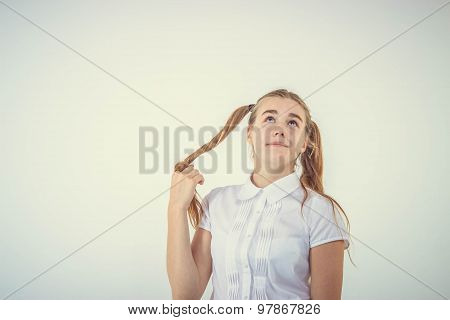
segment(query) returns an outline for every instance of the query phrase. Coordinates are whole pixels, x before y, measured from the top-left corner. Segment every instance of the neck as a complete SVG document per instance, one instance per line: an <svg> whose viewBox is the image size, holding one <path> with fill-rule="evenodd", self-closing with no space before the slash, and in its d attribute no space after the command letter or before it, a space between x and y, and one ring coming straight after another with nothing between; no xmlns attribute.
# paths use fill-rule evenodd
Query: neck
<svg viewBox="0 0 450 320"><path fill-rule="evenodd" d="M252 174L251 177L252 182L259 188L263 188L279 179L280 179L294 172L294 169L287 167L286 168L279 172L274 173L272 172L268 172L263 168L255 168L255 169Z"/></svg>

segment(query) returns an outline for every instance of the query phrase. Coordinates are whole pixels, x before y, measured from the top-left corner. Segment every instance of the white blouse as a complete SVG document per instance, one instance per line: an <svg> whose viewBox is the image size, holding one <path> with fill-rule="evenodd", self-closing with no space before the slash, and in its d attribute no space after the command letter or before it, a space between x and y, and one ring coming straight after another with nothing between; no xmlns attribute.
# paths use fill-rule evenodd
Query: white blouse
<svg viewBox="0 0 450 320"><path fill-rule="evenodd" d="M303 207L303 216L300 211L300 206L303 199L303 193L297 173L294 172L261 189L253 184L249 175L244 184L219 187L213 189L201 200L204 211L199 227L211 232L212 278L213 291L209 299L252 299L263 300L310 299L310 286L309 249L318 245L337 240L345 240L345 250L349 245L349 238L342 218L336 208L337 227L334 217L332 206L328 199L308 188L308 198Z"/></svg>

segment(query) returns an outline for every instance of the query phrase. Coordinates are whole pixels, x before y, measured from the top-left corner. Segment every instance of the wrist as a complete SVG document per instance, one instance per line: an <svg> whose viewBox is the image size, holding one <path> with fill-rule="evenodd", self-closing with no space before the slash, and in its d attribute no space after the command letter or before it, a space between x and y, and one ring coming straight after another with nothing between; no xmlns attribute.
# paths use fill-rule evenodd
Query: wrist
<svg viewBox="0 0 450 320"><path fill-rule="evenodd" d="M186 213L188 211L188 207L184 206L180 204L174 203L170 203L169 201L169 207L168 205L169 211L170 212L180 212Z"/></svg>

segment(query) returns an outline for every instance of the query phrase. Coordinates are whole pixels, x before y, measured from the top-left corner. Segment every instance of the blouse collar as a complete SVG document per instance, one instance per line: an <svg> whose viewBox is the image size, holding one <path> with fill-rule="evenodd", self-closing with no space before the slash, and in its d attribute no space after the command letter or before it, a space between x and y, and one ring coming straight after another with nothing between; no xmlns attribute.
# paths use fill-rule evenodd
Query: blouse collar
<svg viewBox="0 0 450 320"><path fill-rule="evenodd" d="M264 188L260 188L254 185L251 179L252 174L248 175L246 179L244 184L242 184L238 196L239 200L246 200L251 198L257 195L262 190L267 196L267 200L270 204L280 200L300 187L300 179L296 171L294 171L288 175L281 178L271 183Z"/></svg>

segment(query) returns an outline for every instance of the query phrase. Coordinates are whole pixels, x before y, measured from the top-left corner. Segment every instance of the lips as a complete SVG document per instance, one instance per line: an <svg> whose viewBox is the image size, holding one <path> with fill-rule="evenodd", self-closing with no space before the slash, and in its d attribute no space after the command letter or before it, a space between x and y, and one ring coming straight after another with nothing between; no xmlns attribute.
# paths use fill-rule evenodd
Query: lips
<svg viewBox="0 0 450 320"><path fill-rule="evenodd" d="M266 145L271 146L275 146L284 147L288 147L288 146L281 142L275 142L273 143L269 143Z"/></svg>

